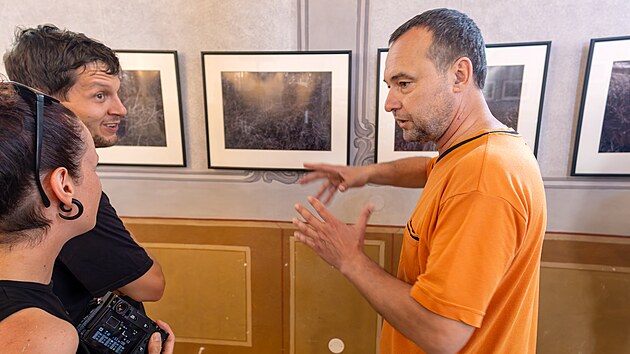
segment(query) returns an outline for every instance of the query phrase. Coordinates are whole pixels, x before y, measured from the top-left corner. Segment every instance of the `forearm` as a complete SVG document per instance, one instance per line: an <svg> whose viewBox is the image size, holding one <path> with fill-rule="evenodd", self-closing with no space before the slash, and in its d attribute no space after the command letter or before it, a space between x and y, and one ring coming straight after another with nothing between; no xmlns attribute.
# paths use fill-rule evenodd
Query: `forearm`
<svg viewBox="0 0 630 354"><path fill-rule="evenodd" d="M430 158L424 157L411 157L389 162L365 166L368 176L368 182L373 184L386 185L411 188L422 188L426 184L427 176L427 168Z"/></svg>
<svg viewBox="0 0 630 354"><path fill-rule="evenodd" d="M438 315L426 309L410 296L411 285L404 282L387 273L375 263L366 256L352 262L352 264L340 270L378 312L396 329L423 349L426 353L455 353L463 347L473 333L474 328L459 322Z"/></svg>

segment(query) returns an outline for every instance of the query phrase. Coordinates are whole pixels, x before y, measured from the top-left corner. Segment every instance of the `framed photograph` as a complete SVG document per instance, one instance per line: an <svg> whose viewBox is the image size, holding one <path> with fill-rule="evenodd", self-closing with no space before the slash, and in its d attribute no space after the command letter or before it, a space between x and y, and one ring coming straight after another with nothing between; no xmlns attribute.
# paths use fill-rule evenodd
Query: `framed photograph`
<svg viewBox="0 0 630 354"><path fill-rule="evenodd" d="M531 42L527 43L499 44L487 44L486 53L488 70L483 92L489 107L494 116L503 123L520 133L535 155L537 154L538 140L551 42ZM387 97L388 89L384 81L384 67L388 49L378 49L378 81L376 119L376 162L383 162L411 156L438 156L434 143L419 144L414 142L405 142L402 137L402 129L397 126L391 114L385 111L385 101Z"/></svg>
<svg viewBox="0 0 630 354"><path fill-rule="evenodd" d="M580 109L571 175L576 176L630 176L630 37L591 39Z"/></svg>
<svg viewBox="0 0 630 354"><path fill-rule="evenodd" d="M351 51L322 51L318 52L202 52L206 114L209 168L265 169L270 170L302 170L304 162L321 162L344 165L348 163L350 74Z"/></svg>
<svg viewBox="0 0 630 354"><path fill-rule="evenodd" d="M186 165L184 146L184 137L178 72L177 51L138 51L116 50L122 68L121 85L119 92L120 99L127 109L127 116L122 119L118 132L119 141L115 146L97 149L100 159L99 165L174 166L182 167Z"/></svg>

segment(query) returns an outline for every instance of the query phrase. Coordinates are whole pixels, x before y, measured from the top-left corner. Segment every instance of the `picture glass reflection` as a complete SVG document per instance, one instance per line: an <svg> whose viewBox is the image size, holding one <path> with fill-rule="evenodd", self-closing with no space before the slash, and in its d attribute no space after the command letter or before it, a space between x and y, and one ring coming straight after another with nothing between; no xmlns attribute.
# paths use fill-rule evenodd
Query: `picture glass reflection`
<svg viewBox="0 0 630 354"><path fill-rule="evenodd" d="M166 142L165 121L160 72L159 70L125 70L122 75L119 96L128 113L122 120L117 134L119 138L117 145L126 146L141 146L162 147L167 146Z"/></svg>
<svg viewBox="0 0 630 354"><path fill-rule="evenodd" d="M522 85L524 65L503 65L501 66L488 66L486 81L483 92L491 112L495 118L510 128L518 131L518 119L520 102L523 89Z"/></svg>
<svg viewBox="0 0 630 354"><path fill-rule="evenodd" d="M599 145L599 153L609 153L630 152L630 61L615 61L613 65L603 121L602 130Z"/></svg>
<svg viewBox="0 0 630 354"><path fill-rule="evenodd" d="M332 72L262 72L238 71L236 72L221 72L225 145L225 149L290 150L331 151L331 94Z"/></svg>

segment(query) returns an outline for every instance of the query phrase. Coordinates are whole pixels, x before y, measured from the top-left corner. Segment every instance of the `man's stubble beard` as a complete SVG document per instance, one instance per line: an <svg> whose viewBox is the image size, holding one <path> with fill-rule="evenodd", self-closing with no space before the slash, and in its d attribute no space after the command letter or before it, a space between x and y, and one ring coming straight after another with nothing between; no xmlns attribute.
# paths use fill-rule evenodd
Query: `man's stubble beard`
<svg viewBox="0 0 630 354"><path fill-rule="evenodd" d="M443 97L441 99L441 104L433 106L431 111L426 115L432 117L424 121L416 121L410 113L409 117L414 123L414 127L410 130L403 130L403 139L407 142L413 142L421 144L429 142L436 142L443 135L450 125L451 117L453 111L454 103L447 98Z"/></svg>
<svg viewBox="0 0 630 354"><path fill-rule="evenodd" d="M117 144L118 142L118 138L116 135L113 139L108 140L99 135L94 135L93 138L94 144L96 148L104 148L113 146Z"/></svg>

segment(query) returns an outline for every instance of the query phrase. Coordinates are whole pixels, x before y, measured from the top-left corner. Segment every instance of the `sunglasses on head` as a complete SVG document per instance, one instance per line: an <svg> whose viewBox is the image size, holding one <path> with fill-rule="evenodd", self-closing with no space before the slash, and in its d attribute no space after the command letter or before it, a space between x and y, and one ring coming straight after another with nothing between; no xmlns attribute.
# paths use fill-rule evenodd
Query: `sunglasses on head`
<svg viewBox="0 0 630 354"><path fill-rule="evenodd" d="M49 207L51 203L44 190L40 178L40 166L42 142L43 130L44 107L60 101L40 91L17 82L7 81L3 83L12 85L21 98L29 104L32 108L36 106L36 113L34 114L36 125L35 144L35 152L34 171L35 181L45 207Z"/></svg>

